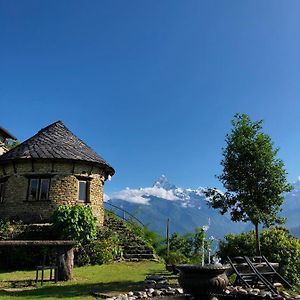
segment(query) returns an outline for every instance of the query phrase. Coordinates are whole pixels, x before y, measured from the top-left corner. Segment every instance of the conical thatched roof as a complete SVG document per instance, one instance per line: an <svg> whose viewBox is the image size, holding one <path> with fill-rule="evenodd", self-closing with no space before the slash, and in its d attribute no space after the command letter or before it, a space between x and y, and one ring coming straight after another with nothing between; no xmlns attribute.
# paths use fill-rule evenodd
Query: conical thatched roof
<svg viewBox="0 0 300 300"><path fill-rule="evenodd" d="M113 175L115 172L113 168L100 156L76 136L67 128L65 126L62 121L58 121L42 129L35 135L4 154L0 156L0 164L10 161L29 159L45 159L62 160L81 161L101 165L107 168L109 175Z"/></svg>

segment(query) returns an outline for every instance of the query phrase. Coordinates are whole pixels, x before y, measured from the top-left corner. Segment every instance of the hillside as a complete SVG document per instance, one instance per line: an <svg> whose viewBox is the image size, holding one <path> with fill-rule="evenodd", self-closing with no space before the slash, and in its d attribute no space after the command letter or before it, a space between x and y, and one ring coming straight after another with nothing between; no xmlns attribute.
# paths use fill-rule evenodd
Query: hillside
<svg viewBox="0 0 300 300"><path fill-rule="evenodd" d="M110 204L121 207L139 219L152 230L164 235L166 234L166 227L167 219L170 218L170 232L175 232L184 233L194 231L195 228L204 226L208 229L207 236L212 236L217 239L222 238L225 234L234 233L238 233L252 228L251 224L232 222L228 215L221 216L218 212L207 205L209 200L204 195L204 188L200 187L196 189L178 187L174 184L169 182L165 176L161 176L151 187L132 189L127 188L109 196L106 202L106 208L111 209ZM285 194L285 200L282 215L287 218L287 227L291 229L294 234L300 237L300 181L298 180L294 185L295 189L292 192Z"/></svg>
<svg viewBox="0 0 300 300"><path fill-rule="evenodd" d="M215 210L208 207L206 198L201 187L197 189L188 189L180 188L169 182L165 176L161 176L151 187L136 189L126 189L114 194L107 200L107 204L112 204L125 209L139 219L152 230L164 235L166 234L166 227L167 219L170 218L170 232L176 232L185 233L194 231L196 227L203 227L208 228L207 235L218 239L229 233L237 233L250 227L248 224L240 223L235 223L231 221L228 215L222 216ZM106 205L107 209L111 209L110 205Z"/></svg>

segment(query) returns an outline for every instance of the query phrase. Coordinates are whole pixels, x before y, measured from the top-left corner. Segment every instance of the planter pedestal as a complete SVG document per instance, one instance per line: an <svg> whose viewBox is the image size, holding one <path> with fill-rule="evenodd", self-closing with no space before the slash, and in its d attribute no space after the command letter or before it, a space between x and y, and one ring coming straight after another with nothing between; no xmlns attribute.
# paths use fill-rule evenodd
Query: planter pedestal
<svg viewBox="0 0 300 300"><path fill-rule="evenodd" d="M199 265L177 265L176 267L180 272L178 281L184 292L190 294L195 297L195 299L201 300L212 299L215 294L219 294L223 292L226 287L228 283L228 279L225 272L229 269L229 266L222 265L216 264L212 264L203 266Z"/></svg>

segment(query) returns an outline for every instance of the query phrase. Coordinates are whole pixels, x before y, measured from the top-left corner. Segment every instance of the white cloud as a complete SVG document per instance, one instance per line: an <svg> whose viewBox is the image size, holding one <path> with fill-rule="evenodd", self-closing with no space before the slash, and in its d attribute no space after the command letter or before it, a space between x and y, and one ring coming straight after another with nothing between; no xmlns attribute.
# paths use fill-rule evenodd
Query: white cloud
<svg viewBox="0 0 300 300"><path fill-rule="evenodd" d="M110 198L107 194L104 193L104 202L107 202Z"/></svg>
<svg viewBox="0 0 300 300"><path fill-rule="evenodd" d="M145 205L149 204L149 198L150 196L154 196L160 198L171 201L178 200L180 199L174 194L173 190L166 190L160 187L147 187L149 188L131 189L127 188L119 192L113 193L110 197L110 199L118 199L126 201Z"/></svg>

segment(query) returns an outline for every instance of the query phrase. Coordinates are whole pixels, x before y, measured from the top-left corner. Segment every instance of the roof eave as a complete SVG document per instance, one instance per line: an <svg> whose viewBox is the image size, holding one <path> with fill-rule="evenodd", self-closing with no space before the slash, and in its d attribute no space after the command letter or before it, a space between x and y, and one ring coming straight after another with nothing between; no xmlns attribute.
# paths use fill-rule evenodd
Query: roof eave
<svg viewBox="0 0 300 300"><path fill-rule="evenodd" d="M89 165L94 165L99 166L104 169L107 174L111 176L113 176L115 174L115 170L110 165L103 163L91 161L81 160L72 159L60 158L52 158L54 159L48 158L25 158L5 159L1 159L1 156L0 158L0 165L4 165L10 163L15 163L29 161L46 161L61 162L80 163L85 163Z"/></svg>

